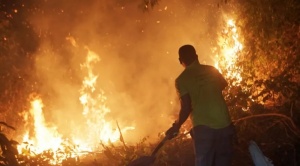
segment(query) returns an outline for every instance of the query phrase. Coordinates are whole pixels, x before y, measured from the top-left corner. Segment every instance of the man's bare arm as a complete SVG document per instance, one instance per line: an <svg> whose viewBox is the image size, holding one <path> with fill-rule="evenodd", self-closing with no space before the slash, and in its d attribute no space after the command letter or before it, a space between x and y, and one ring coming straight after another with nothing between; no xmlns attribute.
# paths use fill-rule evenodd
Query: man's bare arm
<svg viewBox="0 0 300 166"><path fill-rule="evenodd" d="M180 97L181 107L179 114L179 119L178 117L177 123L179 126L179 127L185 122L192 110L191 105L191 99L189 94L186 94Z"/></svg>

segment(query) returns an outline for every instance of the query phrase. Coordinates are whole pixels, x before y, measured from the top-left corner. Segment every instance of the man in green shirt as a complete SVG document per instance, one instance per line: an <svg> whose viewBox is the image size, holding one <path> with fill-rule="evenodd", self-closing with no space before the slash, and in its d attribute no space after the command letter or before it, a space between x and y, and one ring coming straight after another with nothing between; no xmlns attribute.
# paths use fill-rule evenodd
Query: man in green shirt
<svg viewBox="0 0 300 166"><path fill-rule="evenodd" d="M193 126L191 133L194 141L195 157L195 162L196 166L210 166L214 165L219 166L229 166L231 163L233 148L232 141L234 133L234 129L232 125L227 106L221 91L228 85L226 81L216 68L206 65L199 64L197 53L192 45L185 45L179 48L179 61L185 67L184 71L180 74L176 80L176 89L180 98L181 106L178 119L174 122L172 127L166 132L166 136L170 139L174 138L178 133L181 126L186 120L190 116Z"/></svg>

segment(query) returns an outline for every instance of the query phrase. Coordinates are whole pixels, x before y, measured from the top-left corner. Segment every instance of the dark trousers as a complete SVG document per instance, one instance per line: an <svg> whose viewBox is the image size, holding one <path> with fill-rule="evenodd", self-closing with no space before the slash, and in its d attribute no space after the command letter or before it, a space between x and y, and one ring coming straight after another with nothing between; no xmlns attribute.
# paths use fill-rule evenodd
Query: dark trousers
<svg viewBox="0 0 300 166"><path fill-rule="evenodd" d="M233 125L230 125L227 127L219 129L215 129L207 127L208 126L198 125L200 126L195 126L192 131L192 136L194 141L195 157L195 166L229 166L231 165L231 161L233 154L233 137L235 133L235 131Z"/></svg>

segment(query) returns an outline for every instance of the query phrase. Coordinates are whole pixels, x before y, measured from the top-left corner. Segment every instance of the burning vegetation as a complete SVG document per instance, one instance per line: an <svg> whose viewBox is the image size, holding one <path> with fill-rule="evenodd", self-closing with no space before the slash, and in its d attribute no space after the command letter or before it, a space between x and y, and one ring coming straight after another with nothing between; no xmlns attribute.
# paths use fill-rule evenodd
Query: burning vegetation
<svg viewBox="0 0 300 166"><path fill-rule="evenodd" d="M200 63L213 65L223 74L229 84L224 92L237 133L237 138L235 148L234 165L252 165L251 157L248 151L248 145L251 140L256 141L266 155L273 161L274 165L288 165L295 166L299 164L300 146L299 138L300 112L299 90L300 80L299 65L300 46L300 24L299 20L300 4L295 0L282 2L277 0L266 0L262 3L251 0L246 2L230 1L189 1L185 2L169 1L101 1L91 0L83 2L76 0L72 3L65 1L22 1L6 0L0 3L1 10L0 31L0 77L1 81L0 92L0 122L1 165L126 165L140 156L151 154L158 140L162 139L165 131L178 111L178 102L173 83L181 68L177 61L177 49L183 44L192 44L197 47ZM191 124L186 123L178 137L171 141L167 141L156 157L155 165L193 165L194 160L192 142L188 133Z"/></svg>

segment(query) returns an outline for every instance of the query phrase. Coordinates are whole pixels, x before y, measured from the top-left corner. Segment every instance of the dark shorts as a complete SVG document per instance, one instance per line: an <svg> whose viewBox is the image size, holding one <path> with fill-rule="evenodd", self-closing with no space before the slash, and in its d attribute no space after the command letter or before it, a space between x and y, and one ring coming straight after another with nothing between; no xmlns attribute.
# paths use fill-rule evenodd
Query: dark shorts
<svg viewBox="0 0 300 166"><path fill-rule="evenodd" d="M233 153L233 137L235 133L234 126L230 125L227 127L219 129L215 129L207 127L207 126L200 125L195 127L192 130L192 136L194 141L195 157L195 165L198 166L230 166Z"/></svg>

